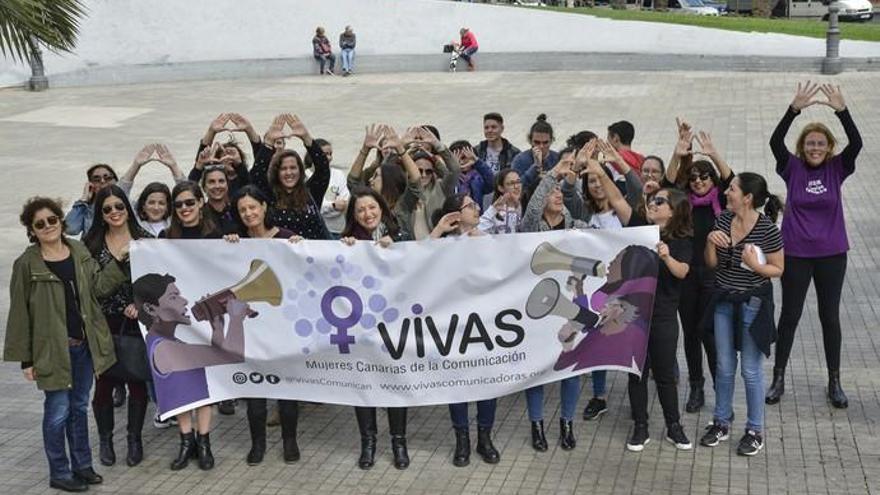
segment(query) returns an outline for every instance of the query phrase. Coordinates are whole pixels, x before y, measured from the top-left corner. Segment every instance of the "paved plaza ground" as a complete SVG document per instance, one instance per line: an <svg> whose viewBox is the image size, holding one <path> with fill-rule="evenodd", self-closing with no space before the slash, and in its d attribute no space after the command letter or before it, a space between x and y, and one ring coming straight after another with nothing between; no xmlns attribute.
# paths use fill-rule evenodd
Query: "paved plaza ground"
<svg viewBox="0 0 880 495"><path fill-rule="evenodd" d="M372 471L356 469L359 440L351 407L306 404L300 413L299 443L304 458L294 466L280 460L280 431L270 428L267 460L257 468L245 465L249 441L243 402L234 417L216 416L212 438L217 464L213 471L201 472L194 465L179 473L167 469L179 442L175 430L144 429L146 460L136 468L124 466L124 409L117 410L116 448L122 462L110 468L95 465L106 481L92 490L101 493L208 493L212 494L327 493L463 493L670 493L853 494L880 493L880 319L874 302L880 300L880 217L877 213L880 177L880 94L875 73L849 73L837 76L865 142L856 173L845 186L845 203L851 246L841 319L843 325L842 380L851 402L848 410L834 410L825 398L825 362L812 289L793 351L783 403L767 407L766 449L755 458L736 457L735 439L716 448L679 452L663 440L662 412L651 388L652 441L640 455L624 448L631 426L624 374L609 374L610 412L597 422L576 421L577 448L569 453L557 447L558 387L547 389L548 453L532 451L523 393L500 399L495 440L503 455L500 463L490 467L474 456L470 466L456 469L451 463L454 440L446 407L411 408L408 438L412 463L407 471L393 469L384 415L380 413L380 448ZM526 132L537 113L546 113L557 131L557 148L568 135L585 128L602 134L609 123L624 118L636 124L636 150L668 157L675 139L674 116L681 116L710 133L735 170L762 172L777 192L785 192L774 172L768 138L791 98L796 81L816 76L796 73L638 72L388 74L337 78L306 77L56 89L39 95L16 90L0 91L0 259L0 282L8 283L12 261L26 245L25 233L16 220L23 200L37 193L65 198L68 205L81 194L87 164L108 161L121 173L143 144L158 141L167 144L187 171L206 126L219 112L242 112L262 132L277 112L296 112L316 135L334 143L336 165L346 168L359 147L365 123L388 122L402 131L409 124L429 122L439 127L444 140L481 138L481 114L499 110L507 120L507 137L523 146ZM48 470L41 443L42 394L22 378L17 362L0 365L0 494L48 493ZM682 414L685 431L695 443L711 416L712 393L700 414ZM817 105L796 121L795 129L813 117L830 124L839 137L844 133L829 109ZM153 163L134 186L136 191L153 178L171 179ZM735 412L739 426L746 416L742 381L738 377ZM5 288L0 294L0 317L5 321L9 300ZM682 408L685 400L686 366L680 352ZM589 397L589 379L585 379L579 410ZM94 452L98 439L91 420ZM772 362L764 368L769 381Z"/></svg>

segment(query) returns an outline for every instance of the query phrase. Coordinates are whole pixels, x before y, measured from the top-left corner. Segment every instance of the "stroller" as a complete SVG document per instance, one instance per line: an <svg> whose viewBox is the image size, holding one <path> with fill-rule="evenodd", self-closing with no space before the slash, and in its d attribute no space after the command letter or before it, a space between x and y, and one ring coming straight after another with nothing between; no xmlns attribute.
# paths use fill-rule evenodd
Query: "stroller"
<svg viewBox="0 0 880 495"><path fill-rule="evenodd" d="M452 42L443 46L443 53L450 53L449 70L451 72L456 72L457 63L461 53L461 49L459 44L455 42Z"/></svg>

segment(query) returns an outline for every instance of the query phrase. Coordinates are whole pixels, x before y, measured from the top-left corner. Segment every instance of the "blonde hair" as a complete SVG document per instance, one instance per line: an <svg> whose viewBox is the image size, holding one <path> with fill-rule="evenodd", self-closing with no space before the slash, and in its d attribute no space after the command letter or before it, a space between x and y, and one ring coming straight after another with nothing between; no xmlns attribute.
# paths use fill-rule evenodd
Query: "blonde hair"
<svg viewBox="0 0 880 495"><path fill-rule="evenodd" d="M833 156L837 142L829 128L824 124L817 122L813 122L804 126L797 140L796 147L796 156L806 162L806 158L804 149L806 138L810 133L817 132L823 134L827 139L829 147L828 155L826 157L826 161Z"/></svg>

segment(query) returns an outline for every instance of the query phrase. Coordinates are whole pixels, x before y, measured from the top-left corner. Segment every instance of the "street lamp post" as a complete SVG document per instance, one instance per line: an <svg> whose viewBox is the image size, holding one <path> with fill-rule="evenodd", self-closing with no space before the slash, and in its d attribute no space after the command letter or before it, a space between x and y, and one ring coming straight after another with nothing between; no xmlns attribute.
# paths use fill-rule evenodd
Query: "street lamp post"
<svg viewBox="0 0 880 495"><path fill-rule="evenodd" d="M48 79L45 74L44 69L41 50L39 46L39 41L31 35L30 40L32 55L29 62L32 70L32 75L28 82L28 89L32 91L42 91L48 89Z"/></svg>
<svg viewBox="0 0 880 495"><path fill-rule="evenodd" d="M837 1L832 1L829 5L829 12L828 16L829 22L826 38L826 54L822 64L822 74L838 74L843 71L842 62L839 53L840 36L839 21L838 16L840 8Z"/></svg>

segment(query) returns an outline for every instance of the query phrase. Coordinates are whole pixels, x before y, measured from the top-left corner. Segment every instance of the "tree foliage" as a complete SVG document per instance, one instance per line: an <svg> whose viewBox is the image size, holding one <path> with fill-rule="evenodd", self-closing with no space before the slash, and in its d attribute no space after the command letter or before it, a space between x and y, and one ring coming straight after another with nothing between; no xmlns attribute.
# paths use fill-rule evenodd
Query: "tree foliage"
<svg viewBox="0 0 880 495"><path fill-rule="evenodd" d="M79 21L86 13L81 0L0 0L0 53L17 61L26 62L31 59L35 49L34 42L41 44L53 51L70 52L75 46L79 29Z"/></svg>

